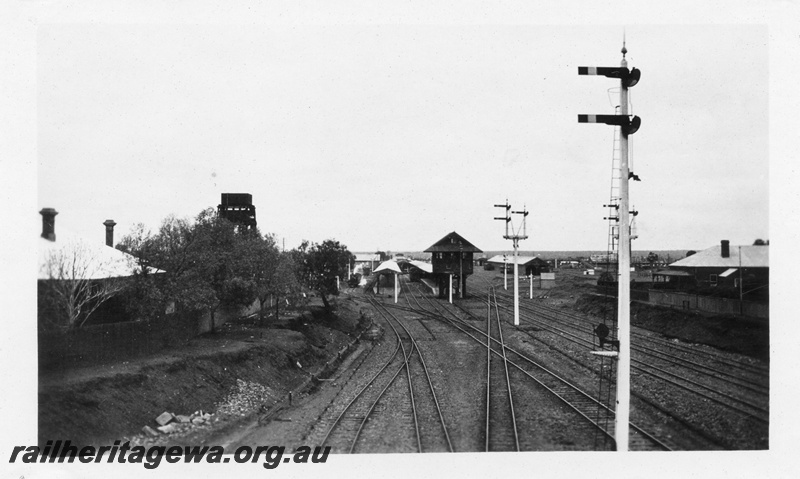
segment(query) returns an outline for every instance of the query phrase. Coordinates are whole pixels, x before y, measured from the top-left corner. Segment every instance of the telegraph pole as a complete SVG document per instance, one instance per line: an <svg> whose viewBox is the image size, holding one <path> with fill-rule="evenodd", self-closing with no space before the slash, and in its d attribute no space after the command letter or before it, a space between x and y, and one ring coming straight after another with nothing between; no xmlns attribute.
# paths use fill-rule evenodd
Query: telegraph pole
<svg viewBox="0 0 800 479"><path fill-rule="evenodd" d="M518 260L518 248L520 240L527 239L525 222L528 212L524 207L523 211L510 211L511 207L506 199L505 205L495 205L495 207L505 208L505 217L495 217L495 220L505 220L506 232L503 239L511 239L513 244L514 252L514 325L519 326L519 283ZM510 231L514 234L509 234L509 228L511 220L510 213L523 215L522 226L522 235L519 230L514 232L512 226Z"/></svg>
<svg viewBox="0 0 800 479"><path fill-rule="evenodd" d="M641 124L640 118L636 116L630 117L628 111L628 89L638 83L641 73L637 68L629 70L627 66L625 41L623 41L621 67L579 67L579 75L602 75L607 77L620 79L620 115L578 115L578 123L603 123L617 126L621 128L620 142L621 172L619 213L618 296L618 330L619 350L617 354L617 374L615 428L616 451L627 451L629 440L630 380L630 242L629 179L634 176L629 167L628 136L636 132Z"/></svg>

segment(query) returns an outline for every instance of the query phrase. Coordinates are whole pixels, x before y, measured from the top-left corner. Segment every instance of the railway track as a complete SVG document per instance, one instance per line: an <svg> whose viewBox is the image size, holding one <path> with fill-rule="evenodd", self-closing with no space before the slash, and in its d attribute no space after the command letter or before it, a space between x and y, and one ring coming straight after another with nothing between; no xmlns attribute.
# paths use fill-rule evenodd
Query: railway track
<svg viewBox="0 0 800 479"><path fill-rule="evenodd" d="M394 349L380 367L353 395L338 411L319 421L319 426L326 431L320 445L331 445L336 452L374 452L375 438L393 438L401 444L392 444L391 451L406 450L410 452L447 451L452 453L453 449L430 376L420 350L413 335L394 314L378 301L370 298L370 303L381 316L382 322L393 334ZM436 424L432 425L430 420L420 420L421 416L425 418L437 417Z"/></svg>
<svg viewBox="0 0 800 479"><path fill-rule="evenodd" d="M740 378L728 371L702 364L692 359L684 360L664 352L656 347L637 345L632 345L633 354L632 363L633 370L650 376L706 400L713 402L745 416L765 424L769 421L769 410L763 405L768 403L768 389L761 383ZM576 315L579 321L564 321L565 314L555 314L551 309L539 307L533 304L520 304L520 321L535 326L588 349L596 348L590 320ZM686 372L701 376L699 379L688 378ZM631 339L638 342L645 335L639 334ZM506 303L501 308L510 312L510 306ZM504 297L509 304L514 298Z"/></svg>
<svg viewBox="0 0 800 479"><path fill-rule="evenodd" d="M487 352L486 407L485 451L520 451L519 437L513 399L512 384L509 374L508 363L499 314L496 308L492 309L492 291L488 295L488 301L486 327L487 337L494 337L500 346L500 357L492 361L492 353L491 342L487 340Z"/></svg>
<svg viewBox="0 0 800 479"><path fill-rule="evenodd" d="M750 358L731 359L714 352L706 351L696 345L690 345L674 340L657 337L634 326L632 326L632 339L644 352L667 351L670 356L683 357L682 363L690 364L716 375L739 378L751 388L764 391L768 390L767 382L769 371L769 367L760 364ZM541 312L561 322L572 323L584 326L590 333L596 325L598 320L594 317L574 311L566 311L537 302L521 303L520 307L529 311L534 314ZM512 301L514 296L510 293L501 291L501 295ZM738 372L735 376L729 373L730 369ZM647 344L654 345L650 347L643 346Z"/></svg>
<svg viewBox="0 0 800 479"><path fill-rule="evenodd" d="M488 332L481 329L475 323L475 318L471 321L464 319L444 305L439 304L424 296L436 311L421 310L416 308L411 309L421 314L429 314L451 325L475 341L487 348L488 354L499 358L529 381L531 380L554 396L576 414L579 420L573 420L569 425L577 434L592 437L599 433L609 439L612 435L607 426L596 422L593 417L598 408L604 408L608 413L613 414L607 407L575 385L526 355L522 352L509 347ZM631 447L637 450L670 450L671 448L665 441L660 440L637 425L631 423ZM487 425L490 417L487 413ZM605 443L613 443L613 439ZM487 403L491 400L487 396Z"/></svg>

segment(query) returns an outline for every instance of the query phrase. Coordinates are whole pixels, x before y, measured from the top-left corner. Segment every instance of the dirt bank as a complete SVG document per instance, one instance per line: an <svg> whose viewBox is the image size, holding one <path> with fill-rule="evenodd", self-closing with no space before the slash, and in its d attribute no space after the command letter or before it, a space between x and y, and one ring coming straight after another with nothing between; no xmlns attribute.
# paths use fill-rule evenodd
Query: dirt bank
<svg viewBox="0 0 800 479"><path fill-rule="evenodd" d="M325 314L321 307L314 306L298 317L283 319L261 327L255 319L243 319L227 324L216 333L196 337L185 346L166 353L122 363L75 369L39 378L39 441L56 440L71 440L73 444L109 444L118 439L141 437L143 426L158 427L155 418L165 411L187 416L197 411L211 412L212 418L200 425L182 424L182 434L150 438L181 443L180 436L201 440L204 432L230 425L260 411L264 411L281 400L292 390L305 384L341 351L353 342L359 330L359 309L344 296L339 298L335 317Z"/></svg>
<svg viewBox="0 0 800 479"><path fill-rule="evenodd" d="M717 316L705 315L695 312L675 309L636 302L631 302L631 325L659 333L669 338L677 338L684 341L709 345L719 349L745 355L762 360L769 360L769 321L747 319L734 316ZM575 308L582 312L602 316L604 312L615 306L616 299L609 301L602 296L587 294L582 294L575 303Z"/></svg>

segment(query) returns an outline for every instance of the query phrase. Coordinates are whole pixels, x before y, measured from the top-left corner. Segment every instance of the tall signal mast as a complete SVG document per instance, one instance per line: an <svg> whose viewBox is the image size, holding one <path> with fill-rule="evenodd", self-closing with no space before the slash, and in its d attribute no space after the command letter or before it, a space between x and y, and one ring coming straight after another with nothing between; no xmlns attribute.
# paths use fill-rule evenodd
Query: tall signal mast
<svg viewBox="0 0 800 479"><path fill-rule="evenodd" d="M617 372L615 422L615 439L617 451L627 451L629 442L628 431L630 404L630 270L631 244L629 194L629 180L635 176L630 170L629 163L628 136L635 133L640 128L641 118L629 115L629 89L638 83L641 73L637 68L628 69L625 57L627 50L623 39L622 58L620 67L579 67L578 75L600 75L621 80L619 115L578 115L578 123L602 123L620 127L620 183L618 213L619 232L618 255L618 309L617 336L619 343L618 352L610 351L599 351L595 353L617 357Z"/></svg>
<svg viewBox="0 0 800 479"><path fill-rule="evenodd" d="M519 283L518 260L518 251L519 241L528 238L526 231L526 218L529 213L524 206L523 211L510 211L511 207L506 199L506 203L502 205L493 205L496 207L505 209L505 217L496 217L493 219L505 221L505 232L504 239L509 239L513 241L514 255L514 325L519 326ZM522 215L522 223L520 228L519 226L515 232L512 223L510 214L518 214ZM504 261L504 268L506 268L506 264Z"/></svg>

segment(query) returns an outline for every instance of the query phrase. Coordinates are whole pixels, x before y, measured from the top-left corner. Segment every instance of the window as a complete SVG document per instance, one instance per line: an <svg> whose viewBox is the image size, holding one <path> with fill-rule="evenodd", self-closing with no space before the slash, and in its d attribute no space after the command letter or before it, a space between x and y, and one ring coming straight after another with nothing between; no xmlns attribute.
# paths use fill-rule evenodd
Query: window
<svg viewBox="0 0 800 479"><path fill-rule="evenodd" d="M710 285L715 286L717 285L718 281L718 275L716 274L710 274L709 277L709 281Z"/></svg>

